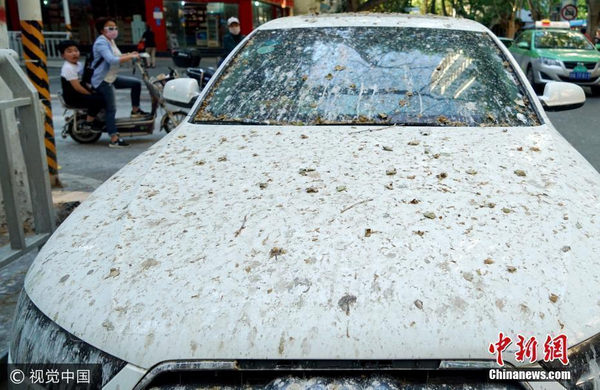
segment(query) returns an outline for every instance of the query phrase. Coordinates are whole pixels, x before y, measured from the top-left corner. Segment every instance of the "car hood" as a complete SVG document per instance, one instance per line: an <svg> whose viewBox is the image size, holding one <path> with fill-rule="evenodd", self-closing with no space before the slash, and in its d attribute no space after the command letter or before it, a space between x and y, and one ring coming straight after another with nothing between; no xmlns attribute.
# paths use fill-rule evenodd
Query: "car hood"
<svg viewBox="0 0 600 390"><path fill-rule="evenodd" d="M544 57L566 61L573 62L578 61L587 62L600 61L600 53L596 50L573 50L551 49L536 49L540 57Z"/></svg>
<svg viewBox="0 0 600 390"><path fill-rule="evenodd" d="M186 124L130 163L93 193L59 228L40 253L26 278L26 289L35 305L63 328L100 349L143 368L173 359L491 359L487 349L499 332L544 338L548 334L567 333L571 345L600 331L600 275L592 270L600 269L600 175L552 128L440 128L203 126Z"/></svg>

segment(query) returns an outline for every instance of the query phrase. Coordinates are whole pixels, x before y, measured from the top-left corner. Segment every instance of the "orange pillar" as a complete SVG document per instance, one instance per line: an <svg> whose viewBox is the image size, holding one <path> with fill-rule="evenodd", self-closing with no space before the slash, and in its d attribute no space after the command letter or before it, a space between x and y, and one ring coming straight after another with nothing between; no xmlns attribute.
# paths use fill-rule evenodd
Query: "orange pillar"
<svg viewBox="0 0 600 390"><path fill-rule="evenodd" d="M146 16L146 23L150 25L155 35L155 39L157 47L157 51L167 51L167 35L164 11L164 7L163 0L145 0Z"/></svg>
<svg viewBox="0 0 600 390"><path fill-rule="evenodd" d="M241 28L241 33L244 35L248 35L254 28L253 23L252 0L239 0L239 17Z"/></svg>

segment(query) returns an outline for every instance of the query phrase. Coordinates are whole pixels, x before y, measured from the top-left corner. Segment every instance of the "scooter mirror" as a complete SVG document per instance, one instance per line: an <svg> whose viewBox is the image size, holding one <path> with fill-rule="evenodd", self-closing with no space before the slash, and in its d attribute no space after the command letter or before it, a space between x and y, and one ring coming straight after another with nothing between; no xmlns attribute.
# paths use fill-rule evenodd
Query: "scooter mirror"
<svg viewBox="0 0 600 390"><path fill-rule="evenodd" d="M187 108L191 108L199 95L199 89L197 81L191 78L179 78L167 82L163 90L163 97L167 103L177 106Z"/></svg>

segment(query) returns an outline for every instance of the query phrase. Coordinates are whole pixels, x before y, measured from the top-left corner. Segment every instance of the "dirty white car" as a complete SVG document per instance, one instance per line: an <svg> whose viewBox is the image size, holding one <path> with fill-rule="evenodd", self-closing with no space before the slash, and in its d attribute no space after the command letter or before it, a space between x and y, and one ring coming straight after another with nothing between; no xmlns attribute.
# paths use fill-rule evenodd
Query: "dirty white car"
<svg viewBox="0 0 600 390"><path fill-rule="evenodd" d="M597 380L600 321L600 175L553 128L543 110L579 107L586 98L579 86L550 82L540 103L507 50L484 26L467 20L390 15L341 15L277 19L258 28L227 60L198 100L187 122L113 176L68 218L45 246L29 272L17 312L10 355L12 363L102 363L101 384L110 389L242 387L255 388L422 388L462 387L483 388L562 388L558 382L506 383L488 381L486 368L494 367L496 357L488 350L500 331L516 340L518 334L539 339L564 333L568 338L571 380L562 384L590 388ZM188 100L192 84L180 79L164 89L171 100ZM552 364L517 362L515 341L503 354L508 365L551 368Z"/></svg>

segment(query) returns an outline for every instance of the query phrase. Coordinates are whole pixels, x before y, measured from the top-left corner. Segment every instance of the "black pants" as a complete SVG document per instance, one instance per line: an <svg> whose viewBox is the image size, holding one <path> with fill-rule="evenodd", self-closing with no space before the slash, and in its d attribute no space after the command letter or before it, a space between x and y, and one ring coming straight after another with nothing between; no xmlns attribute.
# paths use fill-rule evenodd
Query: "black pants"
<svg viewBox="0 0 600 390"><path fill-rule="evenodd" d="M106 106L102 95L93 93L89 95L79 94L75 96L64 96L65 102L70 106L83 109L87 109L87 115L94 117Z"/></svg>

